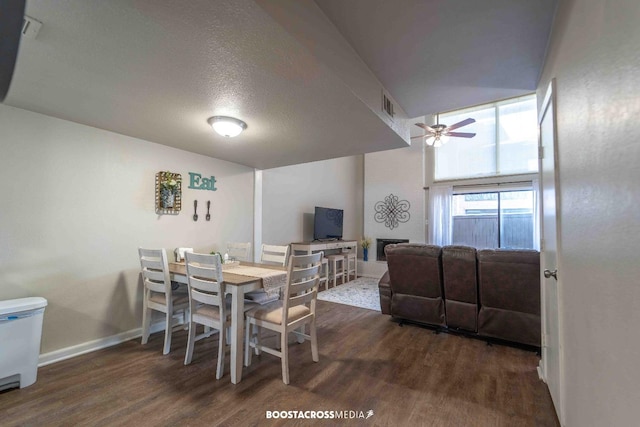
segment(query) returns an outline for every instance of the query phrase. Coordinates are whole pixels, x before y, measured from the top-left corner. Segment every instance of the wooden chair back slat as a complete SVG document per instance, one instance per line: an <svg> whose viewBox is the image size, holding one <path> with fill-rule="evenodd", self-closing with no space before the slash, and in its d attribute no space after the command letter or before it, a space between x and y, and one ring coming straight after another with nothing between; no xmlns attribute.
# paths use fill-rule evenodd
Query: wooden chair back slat
<svg viewBox="0 0 640 427"><path fill-rule="evenodd" d="M171 285L168 269L168 260L164 249L150 249L138 248L141 268L141 274L145 288L155 292L170 293Z"/></svg>
<svg viewBox="0 0 640 427"><path fill-rule="evenodd" d="M314 302L309 306L315 316L315 301L317 294L317 290L319 279L319 270L321 266L321 262L323 255L323 251L315 254L297 256L291 255L289 261L287 275L287 282L284 293L283 310L283 316L284 322L286 325L289 308L294 306Z"/></svg>
<svg viewBox="0 0 640 427"><path fill-rule="evenodd" d="M266 263L278 264L279 265L286 266L287 264L289 249L289 245L283 246L271 245L263 244L261 254L261 262Z"/></svg>
<svg viewBox="0 0 640 427"><path fill-rule="evenodd" d="M252 261L251 250L251 242L242 243L232 242L227 244L227 253L229 257L239 261L244 261L248 262Z"/></svg>

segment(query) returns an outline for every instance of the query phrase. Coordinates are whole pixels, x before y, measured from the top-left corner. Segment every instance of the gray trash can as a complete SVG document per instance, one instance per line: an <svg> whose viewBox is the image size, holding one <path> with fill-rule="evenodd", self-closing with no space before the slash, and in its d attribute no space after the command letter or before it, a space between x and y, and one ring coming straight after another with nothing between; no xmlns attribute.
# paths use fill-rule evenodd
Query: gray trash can
<svg viewBox="0 0 640 427"><path fill-rule="evenodd" d="M35 383L37 376L37 371L40 349L43 315L47 303L46 299L38 297L30 297L18 299L0 301L0 390L18 387L23 388Z"/></svg>

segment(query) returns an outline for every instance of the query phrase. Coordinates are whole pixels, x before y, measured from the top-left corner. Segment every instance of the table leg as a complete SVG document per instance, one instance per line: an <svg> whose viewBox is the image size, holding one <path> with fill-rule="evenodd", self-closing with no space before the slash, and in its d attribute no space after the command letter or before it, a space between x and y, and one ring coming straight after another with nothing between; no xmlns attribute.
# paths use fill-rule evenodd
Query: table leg
<svg viewBox="0 0 640 427"><path fill-rule="evenodd" d="M229 286L228 289L232 295L231 314L231 374L231 383L237 384L242 380L243 357L243 342L244 320L244 289L240 286Z"/></svg>

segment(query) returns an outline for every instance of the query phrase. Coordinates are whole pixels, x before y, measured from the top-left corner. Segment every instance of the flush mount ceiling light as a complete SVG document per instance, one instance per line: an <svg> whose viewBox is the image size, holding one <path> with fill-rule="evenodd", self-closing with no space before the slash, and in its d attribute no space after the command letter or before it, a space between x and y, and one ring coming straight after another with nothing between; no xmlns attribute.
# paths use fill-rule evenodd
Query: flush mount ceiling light
<svg viewBox="0 0 640 427"><path fill-rule="evenodd" d="M223 136L228 137L234 137L240 134L243 130L247 128L247 124L241 120L232 117L220 116L213 116L215 117L210 117L207 121L217 133Z"/></svg>

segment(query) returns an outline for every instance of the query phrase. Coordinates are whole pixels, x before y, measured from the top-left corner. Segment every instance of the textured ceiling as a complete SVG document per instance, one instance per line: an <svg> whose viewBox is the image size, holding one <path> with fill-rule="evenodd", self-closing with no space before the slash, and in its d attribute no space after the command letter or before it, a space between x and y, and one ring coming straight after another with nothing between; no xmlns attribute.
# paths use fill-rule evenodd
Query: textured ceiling
<svg viewBox="0 0 640 427"><path fill-rule="evenodd" d="M185 2L166 0L139 0L134 2L121 0L30 0L27 5L27 15L44 22L36 40L22 40L13 81L5 102L13 106L218 158L262 169L407 146L406 142L365 105L335 74L251 0L196 0ZM230 115L248 122L248 130L231 140L214 134L205 119L214 115Z"/></svg>
<svg viewBox="0 0 640 427"><path fill-rule="evenodd" d="M410 117L416 117L529 93L535 90L543 62L557 0L403 0L399 1L377 0L316 0L317 4L338 29Z"/></svg>
<svg viewBox="0 0 640 427"><path fill-rule="evenodd" d="M36 40L22 39L12 84L5 101L9 105L261 169L390 149L407 146L408 133L403 111L393 123L379 114L382 85L410 118L534 91L541 68L556 0L396 0L277 0L196 0L184 1L160 0L29 0L26 14L44 23ZM205 119L214 115L230 115L244 120L250 127L238 137L229 139L214 134Z"/></svg>

